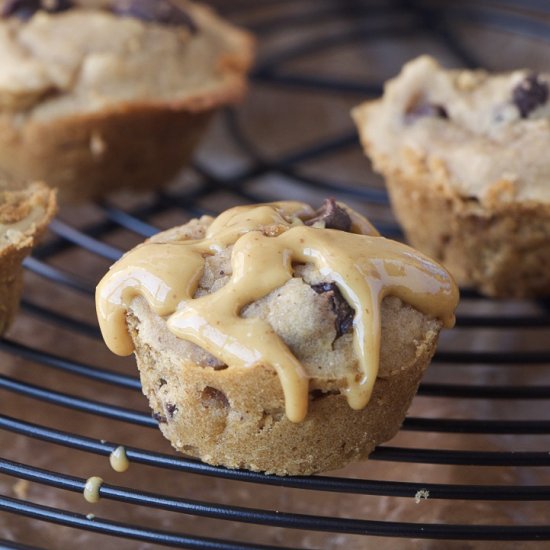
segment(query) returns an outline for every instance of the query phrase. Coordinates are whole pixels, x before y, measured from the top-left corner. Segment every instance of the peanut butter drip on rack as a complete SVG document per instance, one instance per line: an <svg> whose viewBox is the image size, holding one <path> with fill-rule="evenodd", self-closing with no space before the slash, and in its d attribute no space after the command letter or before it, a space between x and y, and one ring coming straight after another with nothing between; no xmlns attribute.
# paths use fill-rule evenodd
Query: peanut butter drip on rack
<svg viewBox="0 0 550 550"><path fill-rule="evenodd" d="M294 202L282 202L262 205L239 207L226 211L212 222L204 239L196 240L145 243L130 252L114 265L97 287L96 300L99 322L106 343L115 354L128 355L134 348L125 320L128 306L136 296L144 297L153 311L167 320L168 329L179 338L195 343L232 368L245 368L260 365L270 366L277 371L284 393L287 417L294 422L301 422L307 414L309 382L305 369L267 322L259 319L245 319L239 315L244 307L282 286L293 277L293 263L310 263L315 265L325 280L335 282L344 297L354 310L353 339L358 364L347 376L346 398L353 409L363 409L369 401L378 371L381 327L380 308L384 296L393 295L427 315L441 319L445 326L452 327L459 294L451 278L442 267L405 245L381 237L366 219L348 209L352 222L351 232L305 226L303 220L314 216L313 210L305 204ZM227 284L215 292L194 299L204 268L204 257L233 245L231 260L233 272Z"/></svg>
<svg viewBox="0 0 550 550"><path fill-rule="evenodd" d="M86 501L90 503L96 503L100 500L100 496L99 492L103 483L103 478L96 476L88 478L84 486L83 495Z"/></svg>

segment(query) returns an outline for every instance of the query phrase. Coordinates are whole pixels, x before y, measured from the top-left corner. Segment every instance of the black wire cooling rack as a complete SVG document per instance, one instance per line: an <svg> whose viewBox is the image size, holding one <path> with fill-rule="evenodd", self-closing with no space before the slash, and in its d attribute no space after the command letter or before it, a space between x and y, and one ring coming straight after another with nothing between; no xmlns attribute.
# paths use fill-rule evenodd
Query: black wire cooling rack
<svg viewBox="0 0 550 550"><path fill-rule="evenodd" d="M309 142L274 152L262 140L272 132L257 117L283 117L287 101L356 103L381 91L383 79L393 74L413 50L430 49L458 65L502 68L536 63L550 57L550 8L544 1L447 4L424 2L377 3L299 0L255 3L239 1L223 7L228 17L243 22L274 48L262 52L252 78L252 94L269 94L255 102L268 110L227 109L217 127L233 144L220 166L217 137L209 141L186 176L188 182L133 202L111 200L91 206L93 221L81 223L66 209L51 226L52 235L25 264L33 281L44 280L59 292L91 302L95 284L86 267L96 260L103 266L117 259L122 251L113 236L130 233L136 242L157 232L163 215L180 221L219 209L218 205L265 201L293 196L319 202L324 195L336 195L367 211L386 235L401 236L390 217L386 193L377 179L361 164L367 184L325 167L324 162L344 162L351 155L360 158L358 140L349 120L334 132L319 131ZM125 448L131 464L151 466L153 473L170 471L179 476L191 474L225 483L278 492L293 490L320 500L330 493L382 497L387 500L412 499L424 490L436 504L484 502L503 504L520 512L527 503L550 500L550 485L531 473L548 472L550 421L546 413L550 392L550 348L547 341L550 317L546 303L490 302L465 289L455 335L448 334L434 360L435 380L428 378L420 387L418 399L434 399L451 405L466 401L490 406L494 403L510 403L510 410L520 411L526 403L536 418L521 419L521 414L499 417L409 416L401 432L418 434L419 445L384 445L375 450L368 464L382 462L395 470L401 464L451 467L479 473L474 484L455 477L452 483L430 482L430 475L419 481L377 479L348 475L283 478L213 467L169 452L168 444L153 452L140 445L157 425L148 412L109 403L110 393L138 392L141 383L131 370L105 368L91 353L83 360L57 355L55 350L33 345L32 335L0 340L2 363L16 359L18 368L0 373L0 441L41 441L65 449L68 459L85 455L109 456L117 444L78 432L52 426L45 415L32 421L4 413L2 402L8 396L59 406L70 416L78 412L136 426L142 435ZM342 517L336 508L330 515L269 509L252 501L246 506L197 500L104 483L99 493L104 500L210 519L281 528L278 537L258 542L180 533L177 520L169 532L159 520L157 527L76 513L71 505L55 507L11 494L0 494L0 511L10 517L31 518L29 531L45 522L137 541L186 548L246 549L289 548L286 533L297 530L364 536L365 546L370 537L519 541L550 540L549 515L542 514L535 523L518 512L512 521L472 515L462 522L432 520L429 513L417 521L363 517ZM37 298L28 285L21 309L26 321L54 325L66 339L79 338L95 343L100 336L94 319L73 315ZM71 468L40 468L32 454L19 461L6 458L7 442L0 457L0 474L66 492L82 493L86 478L64 473ZM370 72L339 70L350 61L347 48L352 48L354 61L379 54L381 77L364 78ZM103 388L94 400L66 390L66 377ZM498 467L527 472L510 483L482 483ZM53 386L20 376L29 365L38 365L53 376ZM535 50L510 47L507 57L490 45L524 38ZM0 534L0 547L24 549L28 539L9 542L10 530ZM502 438L496 451L477 446L475 436ZM84 263L63 264L63 258L76 250L88 258ZM459 437L449 449L444 446L448 433ZM421 446L423 433L432 435L432 445ZM330 547L321 541L314 546L302 541L303 547ZM355 548L343 538L338 548ZM337 72L318 70L327 64ZM418 44L409 51L406 40ZM393 46L403 41L401 54Z"/></svg>

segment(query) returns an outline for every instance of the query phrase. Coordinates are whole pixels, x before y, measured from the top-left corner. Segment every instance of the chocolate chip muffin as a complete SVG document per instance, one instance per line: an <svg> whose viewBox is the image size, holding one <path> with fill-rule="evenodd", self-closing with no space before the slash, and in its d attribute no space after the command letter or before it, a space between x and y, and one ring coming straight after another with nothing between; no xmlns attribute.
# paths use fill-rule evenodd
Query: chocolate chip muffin
<svg viewBox="0 0 550 550"><path fill-rule="evenodd" d="M232 208L215 219L207 216L160 234L126 254L99 283L96 296L98 316L104 338L113 352L123 355L135 351L143 387L162 432L178 450L209 463L279 474L307 474L339 467L368 455L376 445L391 438L398 430L434 351L441 326L452 326L458 297L455 285L444 269L406 246L380 237L368 221L346 206L330 200L318 212L303 203L287 202Z"/></svg>
<svg viewBox="0 0 550 550"><path fill-rule="evenodd" d="M423 56L405 65L400 75L386 84L382 99L365 103L352 111L363 145L375 168L385 176L394 211L412 245L443 263L462 285L471 286L490 296L511 297L550 295L550 161L546 152L550 146L550 107L548 90L550 75L523 70L493 75L484 71L445 70L433 59Z"/></svg>
<svg viewBox="0 0 550 550"><path fill-rule="evenodd" d="M182 0L4 0L0 5L0 169L18 179L42 179L59 188L61 198L70 200L97 197L120 187L151 188L167 183L188 161L211 116L219 107L240 100L245 90L245 80L252 56L252 40L248 34L223 21L208 8Z"/></svg>
<svg viewBox="0 0 550 550"><path fill-rule="evenodd" d="M41 183L28 184L24 190L14 190L12 185L0 180L0 334L4 333L9 327L17 311L23 283L23 275L22 262L45 231L49 222L54 215L56 208L55 193Z"/></svg>

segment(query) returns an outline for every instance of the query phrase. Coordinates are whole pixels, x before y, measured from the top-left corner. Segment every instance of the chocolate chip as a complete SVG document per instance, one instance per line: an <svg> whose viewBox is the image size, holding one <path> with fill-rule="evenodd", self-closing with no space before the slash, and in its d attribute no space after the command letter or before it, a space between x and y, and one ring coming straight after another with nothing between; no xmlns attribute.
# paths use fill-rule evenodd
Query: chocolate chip
<svg viewBox="0 0 550 550"><path fill-rule="evenodd" d="M172 403L167 403L165 407L167 411L170 418L173 418L178 409L176 405Z"/></svg>
<svg viewBox="0 0 550 550"><path fill-rule="evenodd" d="M217 364L212 367L215 371L224 370L228 368L228 365L220 362L218 360Z"/></svg>
<svg viewBox="0 0 550 550"><path fill-rule="evenodd" d="M207 356L206 360L205 361L205 366L212 368L215 370L223 370L228 368L228 365L225 364L220 361L216 358L212 356Z"/></svg>
<svg viewBox="0 0 550 550"><path fill-rule="evenodd" d="M167 423L167 420L165 416L155 412L153 414L152 412L152 417L159 423Z"/></svg>
<svg viewBox="0 0 550 550"><path fill-rule="evenodd" d="M173 26L186 26L191 33L195 33L198 29L196 24L188 12L181 7L169 0L112 0L111 7L112 12L118 15L133 17L148 22L153 22Z"/></svg>
<svg viewBox="0 0 550 550"><path fill-rule="evenodd" d="M41 4L40 0L6 0L3 5L0 13L3 18L16 17L22 20L29 20L35 13L41 9Z"/></svg>
<svg viewBox="0 0 550 550"><path fill-rule="evenodd" d="M311 285L311 287L317 294L327 294L330 300L331 309L332 309L336 316L335 325L337 336L337 338L351 331L352 329L355 312L342 295L339 289L334 282Z"/></svg>
<svg viewBox="0 0 550 550"><path fill-rule="evenodd" d="M539 75L532 73L519 83L512 91L512 98L513 102L518 109L522 118L527 118L531 112L540 106L544 105L548 99L548 84L544 81L540 79Z"/></svg>
<svg viewBox="0 0 550 550"><path fill-rule="evenodd" d="M41 0L42 9L50 13L57 13L61 12L66 11L74 7L74 3L70 0Z"/></svg>
<svg viewBox="0 0 550 550"><path fill-rule="evenodd" d="M0 14L3 18L12 17L16 17L22 20L28 20L37 12L41 10L51 13L57 13L73 8L73 2L70 0L6 0L3 5Z"/></svg>
<svg viewBox="0 0 550 550"><path fill-rule="evenodd" d="M420 118L429 117L434 118L445 119L449 119L448 113L444 106L426 101L417 101L408 107L405 114L405 118L407 122L411 123Z"/></svg>
<svg viewBox="0 0 550 550"><path fill-rule="evenodd" d="M311 401L317 401L333 395L337 395L341 392L334 390L330 390L326 391L318 389L313 389L315 390L310 391L309 396Z"/></svg>
<svg viewBox="0 0 550 550"><path fill-rule="evenodd" d="M224 393L217 389L210 386L206 386L203 390L201 394L201 401L204 407L209 408L215 408L219 409L228 408L230 404L227 397Z"/></svg>
<svg viewBox="0 0 550 550"><path fill-rule="evenodd" d="M159 387L161 387L167 384L167 381L163 378L159 378Z"/></svg>
<svg viewBox="0 0 550 550"><path fill-rule="evenodd" d="M352 226L352 222L350 217L346 210L339 206L333 198L325 199L323 206L316 211L314 217L305 221L306 225L311 226L319 222L324 222L325 228L330 229L334 229L349 232Z"/></svg>

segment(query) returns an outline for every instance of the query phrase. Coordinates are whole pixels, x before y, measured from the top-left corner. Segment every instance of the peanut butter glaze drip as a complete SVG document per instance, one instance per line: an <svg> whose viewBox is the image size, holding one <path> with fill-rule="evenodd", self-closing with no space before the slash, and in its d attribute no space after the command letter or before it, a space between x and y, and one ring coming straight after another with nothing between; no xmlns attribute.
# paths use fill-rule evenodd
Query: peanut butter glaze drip
<svg viewBox="0 0 550 550"><path fill-rule="evenodd" d="M334 281L355 312L353 327L357 367L347 375L346 399L353 409L362 409L368 403L378 371L381 326L380 307L384 296L393 295L427 315L441 319L445 326L452 327L459 294L452 279L442 267L405 245L381 237L366 219L348 209L352 222L352 232L305 226L302 220L315 215L309 206L295 202L282 202L255 206L238 207L227 211L214 220L203 239L160 243L145 243L130 252L114 265L97 287L96 300L99 323L106 343L115 354L128 355L133 351L133 343L126 327L126 309L136 296L143 296L155 313L166 318L168 329L175 335L203 348L232 368L264 365L273 367L279 376L285 397L286 415L293 422L301 422L307 414L309 380L304 368L267 322L259 319L245 319L239 315L244 307L282 286L293 277L293 263L313 263L326 281ZM226 285L210 294L194 298L204 269L204 258L228 247L233 246L231 261L233 273Z"/></svg>

